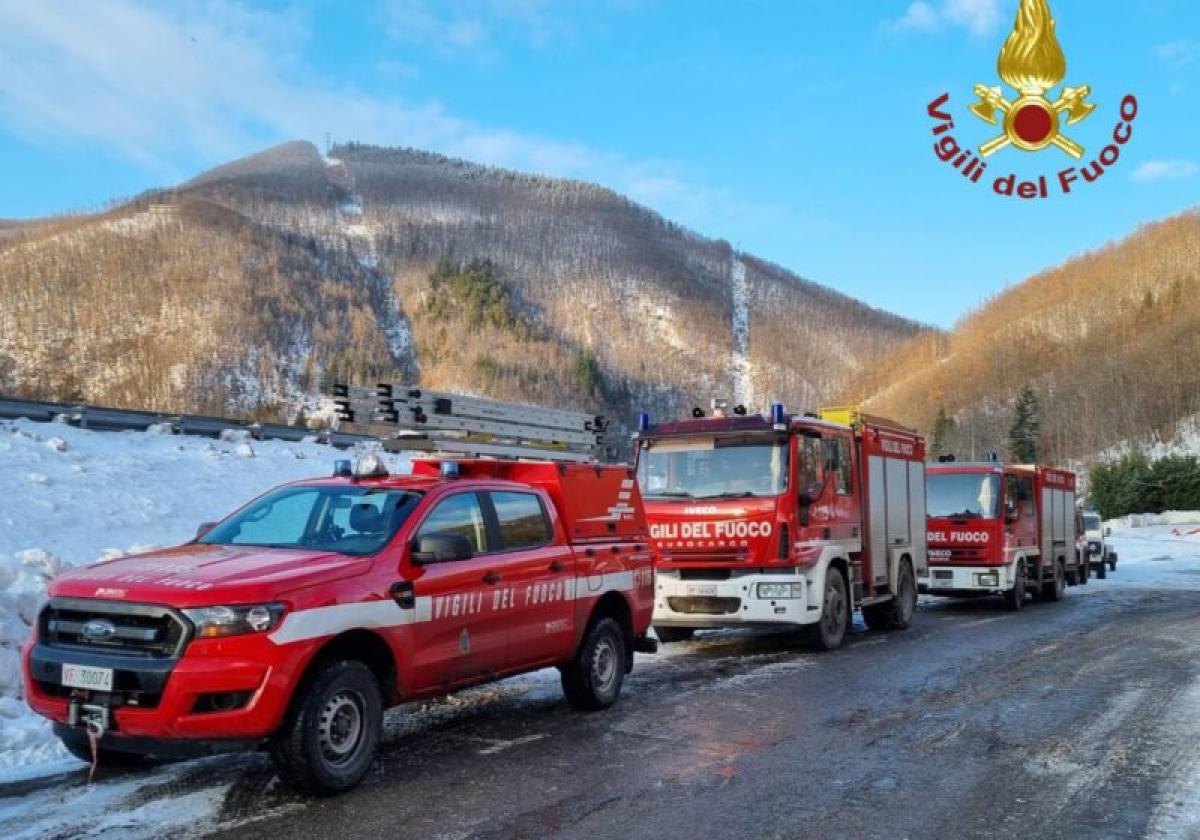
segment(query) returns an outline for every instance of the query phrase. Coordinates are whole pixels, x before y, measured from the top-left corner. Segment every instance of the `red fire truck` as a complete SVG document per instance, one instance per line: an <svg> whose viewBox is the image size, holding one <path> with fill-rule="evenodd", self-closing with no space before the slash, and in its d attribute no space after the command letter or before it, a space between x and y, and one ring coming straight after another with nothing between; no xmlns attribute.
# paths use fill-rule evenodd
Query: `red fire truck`
<svg viewBox="0 0 1200 840"><path fill-rule="evenodd" d="M1005 465L996 461L963 464L952 461L929 466L927 486L929 576L920 578L920 591L949 596L1001 595L1010 609L1021 609L1027 593L1054 602L1063 599L1066 586L1087 583L1088 568L1076 555L1076 476L1069 471L1042 466Z"/></svg>
<svg viewBox="0 0 1200 840"><path fill-rule="evenodd" d="M633 469L585 463L445 459L415 460L411 475L388 475L381 455L369 454L354 467L342 460L332 477L288 484L270 491L179 547L114 560L68 572L55 579L23 657L27 702L50 721L69 750L81 758L116 763L144 754L170 754L239 743L269 747L285 779L303 789L328 794L356 785L370 768L380 737L383 708L517 673L557 665L566 697L577 708L596 710L616 702L635 650L652 650L653 559Z"/></svg>
<svg viewBox="0 0 1200 840"><path fill-rule="evenodd" d="M915 431L850 408L826 409L815 415L790 416L776 403L768 416L748 416L740 405L730 417L719 409L707 417L697 408L692 419L654 424L643 414L639 419L637 467L651 533L659 558L653 624L660 641L686 640L696 629L748 625L805 626L819 649L837 648L845 638L854 608L859 608L870 628L899 629L908 626L915 608L917 575L926 572L924 441Z"/></svg>

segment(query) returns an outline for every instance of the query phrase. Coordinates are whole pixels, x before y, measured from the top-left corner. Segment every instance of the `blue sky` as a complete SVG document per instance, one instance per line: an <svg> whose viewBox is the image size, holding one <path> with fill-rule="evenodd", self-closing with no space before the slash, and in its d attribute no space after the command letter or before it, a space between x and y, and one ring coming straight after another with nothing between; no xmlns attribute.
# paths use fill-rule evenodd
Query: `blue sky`
<svg viewBox="0 0 1200 840"><path fill-rule="evenodd" d="M973 147L995 132L966 113L974 83L997 84L995 58L1013 21L1017 0L424 0L167 3L0 0L0 217L24 218L84 208L187 178L206 168L283 140L332 138L427 148L483 162L597 181L646 203L670 218L883 308L945 327L1011 282L1200 202L1200 4L1192 0L1050 0L1068 61L1068 84L1091 84L1097 112L1067 132L1095 156L1113 129L1121 96L1132 91L1141 103L1132 140L1106 176L1071 196L1030 203L996 197L985 183L971 186L934 157L926 104L949 90L959 138ZM1032 156L1009 149L993 157L987 173L1052 174L1072 162L1055 149Z"/></svg>

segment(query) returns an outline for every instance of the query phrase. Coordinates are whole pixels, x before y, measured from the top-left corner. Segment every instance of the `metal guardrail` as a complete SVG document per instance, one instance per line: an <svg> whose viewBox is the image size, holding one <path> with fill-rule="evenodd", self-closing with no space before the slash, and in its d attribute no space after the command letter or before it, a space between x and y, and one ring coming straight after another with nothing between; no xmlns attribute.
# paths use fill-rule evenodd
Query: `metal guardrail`
<svg viewBox="0 0 1200 840"><path fill-rule="evenodd" d="M119 409L88 405L19 399L0 396L0 419L27 419L39 422L50 422L63 416L71 425L96 431L144 431L153 425L170 424L174 433L217 438L226 430L244 430L252 439L265 440L270 439L297 442L310 437L339 448L347 448L359 443L379 440L375 437L328 430L313 430L304 427L273 423L249 423L211 416L164 413Z"/></svg>

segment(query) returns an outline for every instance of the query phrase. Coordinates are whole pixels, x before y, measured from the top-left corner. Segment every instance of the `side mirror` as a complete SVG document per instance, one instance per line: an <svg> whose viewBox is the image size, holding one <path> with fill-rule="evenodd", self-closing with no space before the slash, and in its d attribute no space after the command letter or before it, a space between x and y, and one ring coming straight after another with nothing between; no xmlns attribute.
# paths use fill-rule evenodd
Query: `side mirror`
<svg viewBox="0 0 1200 840"><path fill-rule="evenodd" d="M1111 536L1112 532L1112 531L1111 527L1106 527L1104 530L1104 535L1107 536Z"/></svg>
<svg viewBox="0 0 1200 840"><path fill-rule="evenodd" d="M198 540L214 528L219 523L215 522L203 522L198 528L195 537Z"/></svg>
<svg viewBox="0 0 1200 840"><path fill-rule="evenodd" d="M460 534L440 532L419 537L412 555L412 561L418 565L432 563L470 559L473 555L472 544L468 538Z"/></svg>

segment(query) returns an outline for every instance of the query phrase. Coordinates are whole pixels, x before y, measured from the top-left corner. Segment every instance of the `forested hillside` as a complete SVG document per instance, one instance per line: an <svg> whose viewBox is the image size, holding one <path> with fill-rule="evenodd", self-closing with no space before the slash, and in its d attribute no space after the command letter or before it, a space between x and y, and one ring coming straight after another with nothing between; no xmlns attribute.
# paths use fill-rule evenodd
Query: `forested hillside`
<svg viewBox="0 0 1200 840"><path fill-rule="evenodd" d="M1049 459L1086 458L1126 444L1150 444L1170 441L1180 422L1200 411L1200 212L1191 212L1143 228L1122 242L1083 255L1003 292L963 319L949 335L923 334L858 380L855 389L871 409L929 429L942 408L955 422L956 449L960 452L1002 451L1013 400L1025 384L1031 384L1041 404L1043 450Z"/></svg>
<svg viewBox="0 0 1200 840"><path fill-rule="evenodd" d="M290 143L211 171L175 189L143 196L106 213L3 228L0 238L0 392L162 409L284 414L333 376L362 381L389 375L433 387L564 406L594 407L626 421L638 407L672 413L715 395L732 395L758 406L779 398L798 408L844 397L848 385L871 365L925 330L920 325L872 308L731 248L726 242L704 239L599 186L492 169L411 150L345 145L323 156L309 143Z"/></svg>

